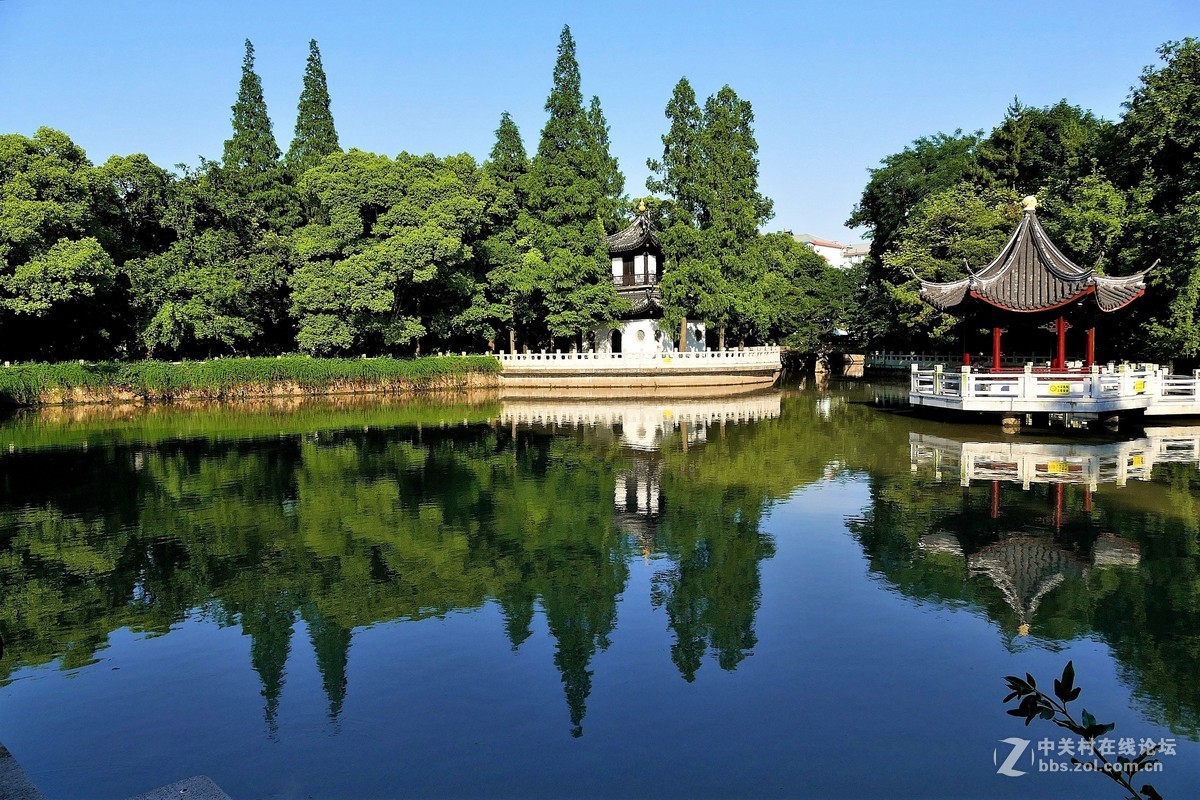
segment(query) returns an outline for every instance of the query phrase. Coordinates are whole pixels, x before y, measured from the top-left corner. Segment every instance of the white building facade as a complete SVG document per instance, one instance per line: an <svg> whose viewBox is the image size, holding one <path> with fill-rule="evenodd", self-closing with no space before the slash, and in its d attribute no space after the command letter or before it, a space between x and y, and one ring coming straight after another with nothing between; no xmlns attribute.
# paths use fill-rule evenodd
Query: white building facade
<svg viewBox="0 0 1200 800"><path fill-rule="evenodd" d="M680 330L664 331L659 327L662 318L661 297L658 288L663 268L663 256L655 230L643 208L629 227L605 238L611 260L613 281L618 295L630 301L631 308L625 317L609 325L597 327L594 332L596 351L602 353L626 353L644 355L679 351L677 337ZM702 322L688 322L686 349L690 351L705 351L706 328Z"/></svg>

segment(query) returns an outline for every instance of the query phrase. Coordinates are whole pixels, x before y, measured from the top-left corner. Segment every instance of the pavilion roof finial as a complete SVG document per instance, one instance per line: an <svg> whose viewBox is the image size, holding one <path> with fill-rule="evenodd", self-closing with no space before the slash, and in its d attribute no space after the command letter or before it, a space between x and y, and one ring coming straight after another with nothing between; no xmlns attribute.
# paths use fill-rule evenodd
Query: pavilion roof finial
<svg viewBox="0 0 1200 800"><path fill-rule="evenodd" d="M1028 195L1021 201L1025 213L1035 213L1038 206L1038 201L1036 195Z"/></svg>
<svg viewBox="0 0 1200 800"><path fill-rule="evenodd" d="M638 209L637 209L640 214L646 213L647 207L644 198L639 203Z"/></svg>

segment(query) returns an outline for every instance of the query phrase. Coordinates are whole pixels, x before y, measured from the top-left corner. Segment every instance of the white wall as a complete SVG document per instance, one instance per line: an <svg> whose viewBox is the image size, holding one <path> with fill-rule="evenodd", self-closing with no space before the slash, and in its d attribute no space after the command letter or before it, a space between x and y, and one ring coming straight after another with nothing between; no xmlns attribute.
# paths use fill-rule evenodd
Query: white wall
<svg viewBox="0 0 1200 800"><path fill-rule="evenodd" d="M595 333L597 352L604 353L612 352L612 335L615 330L621 331L622 335L621 353L651 354L677 351L676 343L672 336L659 330L657 319L631 319L617 322L612 326L598 328ZM688 322L687 351L705 351L705 324Z"/></svg>
<svg viewBox="0 0 1200 800"><path fill-rule="evenodd" d="M830 265L836 268L845 269L851 265L846 259L844 249L839 247L829 247L812 243L808 243L811 248L818 254L825 258Z"/></svg>

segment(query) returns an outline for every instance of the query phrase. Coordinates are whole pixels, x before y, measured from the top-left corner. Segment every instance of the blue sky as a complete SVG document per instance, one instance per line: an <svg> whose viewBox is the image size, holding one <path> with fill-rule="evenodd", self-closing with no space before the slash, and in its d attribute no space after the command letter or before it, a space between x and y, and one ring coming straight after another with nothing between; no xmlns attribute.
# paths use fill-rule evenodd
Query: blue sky
<svg viewBox="0 0 1200 800"><path fill-rule="evenodd" d="M238 83L244 38L253 40L276 135L285 150L290 137L310 37L320 43L342 144L392 155L401 151L487 155L501 111L511 111L532 153L543 121L559 30L569 23L577 41L584 93L600 95L629 194L644 193L645 159L660 153L664 107L679 76L687 75L701 99L728 83L755 108L763 190L775 201L776 216L766 227L850 240L856 237L842 227L867 178L867 169L922 134L994 126L1014 94L1029 104L1046 105L1063 98L1114 119L1143 67L1156 62L1155 48L1165 41L1200 34L1200 3L1186 2L849 2L467 2L168 2L0 0L0 132L32 133L41 124L64 130L98 163L112 154L143 152L163 166L220 156Z"/></svg>

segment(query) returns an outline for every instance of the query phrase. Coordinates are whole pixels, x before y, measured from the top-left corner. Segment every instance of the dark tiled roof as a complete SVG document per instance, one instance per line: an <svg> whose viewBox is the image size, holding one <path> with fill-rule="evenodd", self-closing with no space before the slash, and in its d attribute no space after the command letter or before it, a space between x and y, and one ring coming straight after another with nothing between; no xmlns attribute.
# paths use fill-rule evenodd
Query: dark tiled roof
<svg viewBox="0 0 1200 800"><path fill-rule="evenodd" d="M1094 269L1080 267L1068 259L1049 239L1033 211L1027 210L1017 228L997 257L982 269L961 280L945 283L921 281L921 296L925 301L942 310L951 309L970 297L1009 311L1034 312L1047 310L1062 306L1091 294L1102 311L1114 311L1130 303L1145 291L1144 277L1149 270L1125 277L1099 276Z"/></svg>
<svg viewBox="0 0 1200 800"><path fill-rule="evenodd" d="M659 244L657 237L657 233L649 219L644 215L639 215L627 228L606 237L606 245L610 255L636 251L647 245L657 248Z"/></svg>
<svg viewBox="0 0 1200 800"><path fill-rule="evenodd" d="M661 312L661 295L656 287L643 287L630 288L617 286L616 289L618 297L628 299L631 307L628 315L633 317L656 314Z"/></svg>

